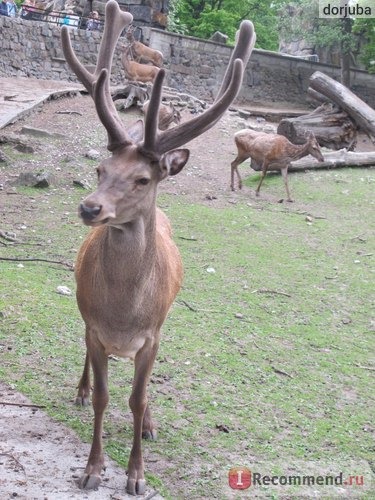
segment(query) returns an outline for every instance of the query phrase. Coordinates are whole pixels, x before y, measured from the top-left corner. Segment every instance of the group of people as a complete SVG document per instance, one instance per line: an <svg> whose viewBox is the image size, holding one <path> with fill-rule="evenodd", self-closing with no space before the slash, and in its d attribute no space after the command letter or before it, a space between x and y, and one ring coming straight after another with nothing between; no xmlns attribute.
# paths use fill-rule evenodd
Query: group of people
<svg viewBox="0 0 375 500"><path fill-rule="evenodd" d="M0 7L0 15L11 17L16 17L18 12L18 10L14 0L1 0Z"/></svg>
<svg viewBox="0 0 375 500"><path fill-rule="evenodd" d="M19 16L24 19L35 20L40 20L44 14L43 10L36 8L35 0L25 0L19 12L14 0L0 0L0 15L11 17L15 17ZM71 26L78 27L80 23L80 18L72 12L69 12L65 14L58 14L50 13L49 17L59 24L64 24ZM96 11L91 11L86 23L86 30L91 31L101 30L103 25L103 24L99 17L99 13Z"/></svg>

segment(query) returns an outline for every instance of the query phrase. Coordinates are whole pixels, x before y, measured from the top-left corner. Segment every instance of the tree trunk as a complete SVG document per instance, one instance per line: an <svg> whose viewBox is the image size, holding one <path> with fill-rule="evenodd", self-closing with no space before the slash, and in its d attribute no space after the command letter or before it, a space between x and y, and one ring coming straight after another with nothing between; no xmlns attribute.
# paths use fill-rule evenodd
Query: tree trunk
<svg viewBox="0 0 375 500"><path fill-rule="evenodd" d="M344 149L339 151L324 153L324 162L319 162L310 156L301 159L297 161L292 162L288 169L288 172L301 171L312 169L324 169L348 167L366 167L375 166L375 152L359 153L349 152Z"/></svg>
<svg viewBox="0 0 375 500"><path fill-rule="evenodd" d="M320 145L336 150L344 148L349 148L353 147L356 141L356 126L346 113L339 110L330 103L325 103L309 114L300 116L296 118L286 118L281 121L278 126L277 133L286 137L294 144L302 144L306 142L308 133L312 131Z"/></svg>
<svg viewBox="0 0 375 500"><path fill-rule="evenodd" d="M321 72L315 72L310 78L310 84L313 89L314 90L326 96L337 105L348 113L348 114L363 131L370 135L370 136L375 143L375 111L352 92L344 86Z"/></svg>

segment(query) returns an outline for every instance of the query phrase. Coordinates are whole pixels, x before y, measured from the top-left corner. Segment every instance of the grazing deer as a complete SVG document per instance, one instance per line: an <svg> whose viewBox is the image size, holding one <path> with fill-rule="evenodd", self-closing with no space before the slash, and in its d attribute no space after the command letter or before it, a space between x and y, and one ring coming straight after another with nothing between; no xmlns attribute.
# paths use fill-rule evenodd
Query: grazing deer
<svg viewBox="0 0 375 500"><path fill-rule="evenodd" d="M181 113L170 101L169 105L160 104L159 111L158 126L159 130L164 130L168 129L171 124L174 123L179 124L181 120ZM142 112L146 115L149 104L149 101L146 101L142 107Z"/></svg>
<svg viewBox="0 0 375 500"><path fill-rule="evenodd" d="M139 63L150 63L155 66L161 68L163 64L163 55L160 51L151 48L139 41L135 40L134 36L133 29L129 29L126 34L126 37L129 43L130 52L134 60Z"/></svg>
<svg viewBox="0 0 375 500"><path fill-rule="evenodd" d="M238 188L242 189L242 180L238 170L238 165L247 159L251 157L251 167L256 171L261 171L261 177L258 185L256 189L256 196L259 196L260 187L268 170L273 171L281 171L284 182L287 195L287 201L292 202L289 190L287 175L290 163L310 154L319 161L324 161L318 142L311 132L306 143L302 145L294 145L285 137L281 135L255 131L246 129L236 132L234 137L238 152L236 158L231 164L231 188L234 192L234 173L236 172L238 179Z"/></svg>
<svg viewBox="0 0 375 500"><path fill-rule="evenodd" d="M78 386L77 403L88 404L90 389L90 364L94 375L93 394L94 430L91 450L85 470L79 481L79 488L94 489L98 487L104 462L102 439L104 411L108 403L108 356L112 354L134 360L134 378L129 402L134 422L133 442L128 465L127 493L132 494L143 494L145 490L144 467L141 445L142 436L156 439L156 430L147 401L147 385L158 348L161 327L181 285L183 270L179 253L171 237L170 223L164 213L156 207L157 186L166 176L180 173L189 158L189 150L179 148L212 127L228 108L240 89L244 69L256 39L250 21L242 21L238 42L233 52L218 95L212 106L200 115L164 132L158 131L158 111L161 99L164 70L160 70L155 80L144 125L141 120L126 129L118 114L110 95L109 76L116 43L121 32L132 20L131 14L121 11L115 0L110 0L106 5L105 25L95 70L92 74L79 62L72 48L68 28L62 28L62 44L66 60L93 99L98 115L108 134L108 149L113 154L98 165L98 189L81 202L78 213L85 224L93 228L81 247L76 264L77 298L79 308L86 326L86 342L87 350L84 370Z"/></svg>
<svg viewBox="0 0 375 500"><path fill-rule="evenodd" d="M141 64L131 59L131 47L129 46L124 48L121 56L121 60L127 79L131 81L135 81L145 83L152 83L159 71L159 68L151 65Z"/></svg>

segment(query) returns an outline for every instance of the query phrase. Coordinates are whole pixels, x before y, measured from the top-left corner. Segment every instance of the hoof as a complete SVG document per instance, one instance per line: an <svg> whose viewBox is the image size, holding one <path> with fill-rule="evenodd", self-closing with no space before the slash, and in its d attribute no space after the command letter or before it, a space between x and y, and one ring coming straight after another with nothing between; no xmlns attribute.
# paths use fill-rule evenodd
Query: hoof
<svg viewBox="0 0 375 500"><path fill-rule="evenodd" d="M146 481L143 479L137 480L128 478L126 488L126 492L131 495L144 495L146 488Z"/></svg>
<svg viewBox="0 0 375 500"><path fill-rule="evenodd" d="M142 438L146 440L156 441L157 439L157 433L156 429L151 429L153 430L144 430L142 433Z"/></svg>
<svg viewBox="0 0 375 500"><path fill-rule="evenodd" d="M78 406L85 407L90 405L90 402L89 397L85 397L77 396L75 400L75 405Z"/></svg>
<svg viewBox="0 0 375 500"><path fill-rule="evenodd" d="M81 489L88 490L97 490L101 482L101 477L97 475L93 475L85 474L79 479L78 483L78 487Z"/></svg>

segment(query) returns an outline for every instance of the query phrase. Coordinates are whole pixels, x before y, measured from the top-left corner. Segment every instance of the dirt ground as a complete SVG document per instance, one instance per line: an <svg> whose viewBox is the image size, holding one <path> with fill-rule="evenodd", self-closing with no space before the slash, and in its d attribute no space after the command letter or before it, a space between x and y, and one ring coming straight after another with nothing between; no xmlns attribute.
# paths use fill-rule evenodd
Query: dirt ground
<svg viewBox="0 0 375 500"><path fill-rule="evenodd" d="M98 492L80 492L74 482L88 454L89 446L81 443L73 432L50 419L41 408L33 407L25 397L0 382L0 499L18 498L29 499L115 499L128 498L124 493L124 471L107 459L106 479L110 478L110 488L104 480ZM53 173L57 185L69 182L77 174L70 171L69 166L78 158L82 158L90 148L97 150L101 159L106 156L105 135L97 120L95 111L89 97L79 96L59 99L47 103L41 110L2 130L0 134L9 136L15 134L23 141L35 146L35 154L40 160L33 159L14 165L9 161L9 168L0 168L0 206L5 207L0 225L4 223L7 210L12 210L12 204L17 203L16 197L8 195L14 190L13 182L21 170L29 169L36 170L65 162L68 167L65 172L57 166ZM246 122L269 131L274 131L277 125L258 118L243 119L235 112L229 111L215 127L187 146L191 149L191 156L188 164L178 176L171 178L160 187L161 191L185 197L189 200L219 206L236 203L240 200L260 205L266 201L276 202L285 195L281 178L276 198L264 185L260 198L256 198L253 190L246 187L240 192L230 192L230 162L235 158L234 132L244 127ZM57 149L55 140L20 133L23 126L38 128L64 135L64 141L59 140ZM360 136L357 151L374 150L366 137ZM82 179L87 179L91 185L95 185L95 169L90 173L82 172ZM32 210L28 212L28 206L23 206L22 219L33 218ZM244 178L252 172L247 161L241 168ZM148 489L145 498L157 498L158 494ZM129 114L131 120L140 114L132 110ZM185 112L184 119L188 118L188 112ZM298 199L294 205L300 207Z"/></svg>

